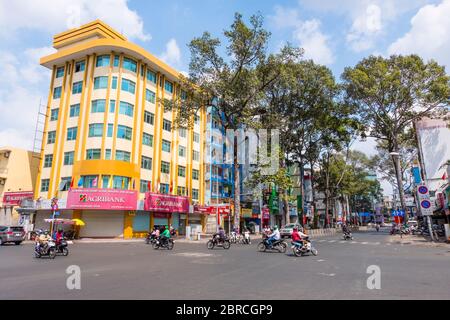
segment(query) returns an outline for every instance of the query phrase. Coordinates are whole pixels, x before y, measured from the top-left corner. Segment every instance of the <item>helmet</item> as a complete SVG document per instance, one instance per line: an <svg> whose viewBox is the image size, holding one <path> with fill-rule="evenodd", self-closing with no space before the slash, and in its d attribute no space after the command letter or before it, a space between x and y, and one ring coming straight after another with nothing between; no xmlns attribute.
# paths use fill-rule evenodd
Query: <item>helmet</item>
<svg viewBox="0 0 450 320"><path fill-rule="evenodd" d="M295 227L294 226L293 231L298 231L298 229L299 228Z"/></svg>
<svg viewBox="0 0 450 320"><path fill-rule="evenodd" d="M44 230L44 235L48 235L49 233L49 231L47 229L45 232Z"/></svg>
<svg viewBox="0 0 450 320"><path fill-rule="evenodd" d="M278 226L276 224L274 227L274 230L277 230L278 228Z"/></svg>

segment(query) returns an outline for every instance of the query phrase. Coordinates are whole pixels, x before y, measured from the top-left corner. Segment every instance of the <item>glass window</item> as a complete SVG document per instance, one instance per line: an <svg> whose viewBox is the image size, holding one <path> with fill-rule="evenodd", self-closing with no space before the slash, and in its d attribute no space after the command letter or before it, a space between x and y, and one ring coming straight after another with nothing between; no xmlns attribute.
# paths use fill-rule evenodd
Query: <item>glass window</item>
<svg viewBox="0 0 450 320"><path fill-rule="evenodd" d="M186 192L186 188L184 187L182 187L178 186L177 189L177 195L181 196L185 196Z"/></svg>
<svg viewBox="0 0 450 320"><path fill-rule="evenodd" d="M59 109L52 109L51 112L50 121L56 121L58 118Z"/></svg>
<svg viewBox="0 0 450 320"><path fill-rule="evenodd" d="M86 160L90 160L99 159L101 158L101 149L97 148L95 149L87 149L86 152Z"/></svg>
<svg viewBox="0 0 450 320"><path fill-rule="evenodd" d="M102 175L102 188L106 188L105 189L110 187L110 183L111 177L110 175Z"/></svg>
<svg viewBox="0 0 450 320"><path fill-rule="evenodd" d="M151 147L153 146L153 135L145 133L143 133L143 144L148 146Z"/></svg>
<svg viewBox="0 0 450 320"><path fill-rule="evenodd" d="M146 180L142 180L141 178L140 183L140 192L143 193L151 191L152 190L149 190L148 186L150 181Z"/></svg>
<svg viewBox="0 0 450 320"><path fill-rule="evenodd" d="M72 117L77 117L79 116L80 108L80 104L75 104L70 106L70 112L69 116Z"/></svg>
<svg viewBox="0 0 450 320"><path fill-rule="evenodd" d="M169 192L169 185L167 184L161 183L160 186L160 193L164 194L168 194Z"/></svg>
<svg viewBox="0 0 450 320"><path fill-rule="evenodd" d="M171 121L164 119L163 120L163 129L170 132L171 130Z"/></svg>
<svg viewBox="0 0 450 320"><path fill-rule="evenodd" d="M114 61L113 65L114 67L118 67L119 65L120 60L120 56L119 55L115 55L114 57Z"/></svg>
<svg viewBox="0 0 450 320"><path fill-rule="evenodd" d="M192 199L197 200L199 199L199 190L197 189L192 189Z"/></svg>
<svg viewBox="0 0 450 320"><path fill-rule="evenodd" d="M76 140L77 134L77 127L72 127L67 129L67 141L69 141Z"/></svg>
<svg viewBox="0 0 450 320"><path fill-rule="evenodd" d="M110 100L110 104L109 111L111 113L115 113L115 105L116 101L114 100Z"/></svg>
<svg viewBox="0 0 450 320"><path fill-rule="evenodd" d="M82 91L83 83L84 82L81 81L73 83L72 90L72 94L80 94Z"/></svg>
<svg viewBox="0 0 450 320"><path fill-rule="evenodd" d="M112 89L117 89L117 80L118 80L117 76L113 76L112 81Z"/></svg>
<svg viewBox="0 0 450 320"><path fill-rule="evenodd" d="M112 152L111 154L111 149L105 149L105 159L107 160L111 160L111 156Z"/></svg>
<svg viewBox="0 0 450 320"><path fill-rule="evenodd" d="M195 124L199 124L200 122L200 117L198 115L194 115L194 122Z"/></svg>
<svg viewBox="0 0 450 320"><path fill-rule="evenodd" d="M193 160L195 161L199 161L199 152L194 150L193 151Z"/></svg>
<svg viewBox="0 0 450 320"><path fill-rule="evenodd" d="M64 155L64 165L73 165L74 157L74 152L72 151L68 152L65 152Z"/></svg>
<svg viewBox="0 0 450 320"><path fill-rule="evenodd" d="M132 81L127 79L122 79L121 84L121 90L124 91L134 94L135 92L135 82Z"/></svg>
<svg viewBox="0 0 450 320"><path fill-rule="evenodd" d="M56 78L62 77L64 74L64 67L58 67L56 71Z"/></svg>
<svg viewBox="0 0 450 320"><path fill-rule="evenodd" d="M53 94L53 98L55 99L59 99L61 96L61 90L62 90L61 86L54 88Z"/></svg>
<svg viewBox="0 0 450 320"><path fill-rule="evenodd" d="M148 68L147 71L147 80L156 84L156 75L152 70L151 72Z"/></svg>
<svg viewBox="0 0 450 320"><path fill-rule="evenodd" d="M94 80L94 89L106 89L108 84L108 77L106 76L101 76L99 77L95 77Z"/></svg>
<svg viewBox="0 0 450 320"><path fill-rule="evenodd" d="M178 176L181 177L185 177L186 173L186 168L183 166L178 166Z"/></svg>
<svg viewBox="0 0 450 320"><path fill-rule="evenodd" d="M195 180L199 180L199 170L195 169L193 169L192 172L192 179Z"/></svg>
<svg viewBox="0 0 450 320"><path fill-rule="evenodd" d="M49 189L49 184L50 180L48 179L42 179L41 182L41 190L39 191L43 192L47 192Z"/></svg>
<svg viewBox="0 0 450 320"><path fill-rule="evenodd" d="M184 128L179 128L179 136L185 138L187 135L187 130Z"/></svg>
<svg viewBox="0 0 450 320"><path fill-rule="evenodd" d="M106 100L104 99L99 99L97 100L93 100L92 102L91 113L101 113L105 112L106 102Z"/></svg>
<svg viewBox="0 0 450 320"><path fill-rule="evenodd" d="M56 131L49 131L47 137L47 144L50 144L55 143L56 137Z"/></svg>
<svg viewBox="0 0 450 320"><path fill-rule="evenodd" d="M179 156L181 157L185 157L186 155L186 147L182 146L179 145Z"/></svg>
<svg viewBox="0 0 450 320"><path fill-rule="evenodd" d="M97 67L102 67L109 66L110 62L110 55L102 55L97 57L96 66Z"/></svg>
<svg viewBox="0 0 450 320"><path fill-rule="evenodd" d="M140 71L141 76L144 76L144 67L145 66L141 65L141 73Z"/></svg>
<svg viewBox="0 0 450 320"><path fill-rule="evenodd" d="M113 131L114 125L112 124L108 124L107 131L107 137L112 137L113 135Z"/></svg>
<svg viewBox="0 0 450 320"><path fill-rule="evenodd" d="M170 164L169 162L161 161L161 173L164 173L169 174L170 172Z"/></svg>
<svg viewBox="0 0 450 320"><path fill-rule="evenodd" d="M165 90L169 92L169 93L173 93L173 84L171 82L167 81L165 81Z"/></svg>
<svg viewBox="0 0 450 320"><path fill-rule="evenodd" d="M127 70L129 70L133 72L136 72L137 68L137 65L135 61L131 59L127 58L124 58L123 63L123 68Z"/></svg>
<svg viewBox="0 0 450 320"><path fill-rule="evenodd" d="M122 189L127 190L129 187L130 178L121 176L114 176L113 179L113 188L116 189Z"/></svg>
<svg viewBox="0 0 450 320"><path fill-rule="evenodd" d="M187 98L187 92L183 90L181 90L181 98L182 100L186 100Z"/></svg>
<svg viewBox="0 0 450 320"><path fill-rule="evenodd" d="M53 155L51 154L49 155L45 155L44 158L44 168L47 168L52 166Z"/></svg>
<svg viewBox="0 0 450 320"><path fill-rule="evenodd" d="M128 162L130 162L130 152L120 150L116 150L115 159L116 160Z"/></svg>
<svg viewBox="0 0 450 320"><path fill-rule="evenodd" d="M148 89L146 89L146 100L152 103L155 103L155 93L152 91Z"/></svg>
<svg viewBox="0 0 450 320"><path fill-rule="evenodd" d="M154 124L154 114L150 112L146 111L144 113L144 122L152 125Z"/></svg>
<svg viewBox="0 0 450 320"><path fill-rule="evenodd" d="M98 187L99 182L98 181L98 176L96 175L84 175L86 176L81 176L83 180L83 187L85 188L89 188Z"/></svg>
<svg viewBox="0 0 450 320"><path fill-rule="evenodd" d="M162 151L169 152L170 152L171 148L171 142L166 140L162 140Z"/></svg>
<svg viewBox="0 0 450 320"><path fill-rule="evenodd" d="M119 114L127 115L128 116L133 117L133 110L134 106L132 104L122 101L120 101L119 108Z"/></svg>
<svg viewBox="0 0 450 320"><path fill-rule="evenodd" d="M103 133L103 123L95 123L93 124L89 124L89 129L88 136L91 137L102 137Z"/></svg>
<svg viewBox="0 0 450 320"><path fill-rule="evenodd" d="M75 67L75 72L81 72L85 70L85 61L83 60L84 61L80 61L76 62Z"/></svg>
<svg viewBox="0 0 450 320"><path fill-rule="evenodd" d="M117 134L117 138L125 139L127 140L131 140L132 138L132 128L126 126L120 125L118 125Z"/></svg>
<svg viewBox="0 0 450 320"><path fill-rule="evenodd" d="M61 177L61 183L63 187L61 191L65 191L69 190L72 179L72 177Z"/></svg>
<svg viewBox="0 0 450 320"><path fill-rule="evenodd" d="M195 142L199 143L200 141L200 135L198 133L194 133L193 136L194 142Z"/></svg>
<svg viewBox="0 0 450 320"><path fill-rule="evenodd" d="M141 168L144 169L151 170L152 168L152 159L148 157L142 156L141 163Z"/></svg>

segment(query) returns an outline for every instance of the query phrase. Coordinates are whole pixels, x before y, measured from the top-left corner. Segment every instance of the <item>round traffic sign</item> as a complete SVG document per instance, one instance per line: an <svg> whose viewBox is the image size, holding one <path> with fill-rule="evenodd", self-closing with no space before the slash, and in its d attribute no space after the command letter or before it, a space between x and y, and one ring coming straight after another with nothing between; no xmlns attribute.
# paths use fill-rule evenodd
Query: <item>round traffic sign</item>
<svg viewBox="0 0 450 320"><path fill-rule="evenodd" d="M428 188L425 186L421 186L418 188L418 192L421 194L427 194L428 192Z"/></svg>
<svg viewBox="0 0 450 320"><path fill-rule="evenodd" d="M422 200L421 203L421 207L427 209L431 207L431 202L428 200Z"/></svg>

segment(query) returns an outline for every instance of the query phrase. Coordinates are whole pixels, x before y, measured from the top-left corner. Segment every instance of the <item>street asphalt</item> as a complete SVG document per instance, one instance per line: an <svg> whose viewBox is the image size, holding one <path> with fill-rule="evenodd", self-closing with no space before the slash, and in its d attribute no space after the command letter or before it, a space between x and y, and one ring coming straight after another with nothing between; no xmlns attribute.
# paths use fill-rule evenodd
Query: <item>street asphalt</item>
<svg viewBox="0 0 450 320"><path fill-rule="evenodd" d="M221 248L208 250L204 243L175 243L174 251L156 250L143 243L78 243L69 246L70 252L68 257L57 256L54 260L34 258L32 244L0 246L0 300L9 299L211 299L215 300L238 299L444 299L450 299L450 246L438 247L428 247L392 242L386 230L379 233L375 232L355 233L355 241L344 241L338 236L319 238L313 242L319 252L318 256L294 257L290 248L285 254L274 252L257 252L255 240L251 245L233 245L228 251ZM81 271L81 289L69 290L66 285L68 275L65 270L72 265L79 266ZM380 289L368 289L368 266L378 266L380 271Z"/></svg>

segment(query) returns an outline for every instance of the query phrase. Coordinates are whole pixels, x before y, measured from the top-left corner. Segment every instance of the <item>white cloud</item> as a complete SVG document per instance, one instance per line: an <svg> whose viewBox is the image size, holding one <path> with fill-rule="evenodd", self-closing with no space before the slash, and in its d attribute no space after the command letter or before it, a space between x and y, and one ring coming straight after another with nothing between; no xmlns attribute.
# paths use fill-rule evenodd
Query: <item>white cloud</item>
<svg viewBox="0 0 450 320"><path fill-rule="evenodd" d="M181 62L181 52L179 47L175 39L173 38L167 42L166 46L166 50L161 54L160 58L168 64L178 66Z"/></svg>
<svg viewBox="0 0 450 320"><path fill-rule="evenodd" d="M347 36L347 41L350 45L353 50L357 52L364 51L369 49L373 47L376 36L379 35L382 29L381 12L381 8L376 5L372 4L366 7L365 12L356 18L353 22L352 27Z"/></svg>
<svg viewBox="0 0 450 320"><path fill-rule="evenodd" d="M328 65L332 64L335 61L334 56L329 44L329 37L321 32L321 24L320 20L316 19L302 21L296 9L288 9L278 6L275 9L275 15L270 17L270 19L274 25L276 27L280 29L285 28L293 28L292 36L304 50L304 57L313 60L317 63Z"/></svg>
<svg viewBox="0 0 450 320"><path fill-rule="evenodd" d="M17 31L24 29L30 29L34 32L39 31L44 31L52 33L56 33L64 31L69 28L73 28L96 19L100 19L114 27L120 32L122 32L128 37L146 41L151 39L150 35L144 32L142 19L135 11L131 10L128 6L127 0L60 0L56 1L52 0L16 0L12 1L0 1L0 36L7 38L13 37Z"/></svg>
<svg viewBox="0 0 450 320"><path fill-rule="evenodd" d="M445 0L437 5L427 5L421 8L411 20L411 29L403 36L390 45L388 49L388 54L408 54L415 53L420 55L426 59L434 59L450 68L450 15L450 0Z"/></svg>

